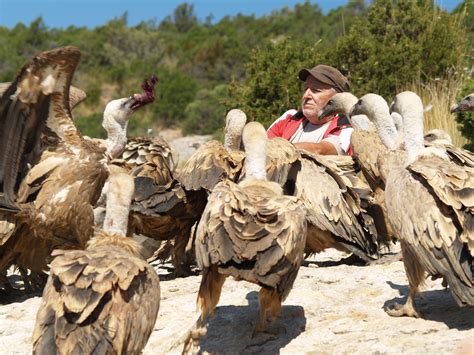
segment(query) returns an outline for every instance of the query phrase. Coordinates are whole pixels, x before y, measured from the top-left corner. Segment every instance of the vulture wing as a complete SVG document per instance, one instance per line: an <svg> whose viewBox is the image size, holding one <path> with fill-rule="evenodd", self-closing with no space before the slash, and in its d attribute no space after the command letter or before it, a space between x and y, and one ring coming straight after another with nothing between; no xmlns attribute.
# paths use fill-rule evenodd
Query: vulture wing
<svg viewBox="0 0 474 355"><path fill-rule="evenodd" d="M173 152L166 141L158 137L137 137L129 139L120 159L114 159L113 163L127 169L132 176L141 176L151 178L155 184L168 188L171 186L176 165L176 161L173 155Z"/></svg>
<svg viewBox="0 0 474 355"><path fill-rule="evenodd" d="M71 85L69 89L69 104L72 111L73 109L87 98L87 95L83 90ZM8 88L12 83L10 82L6 82L4 83L0 83L0 96L4 95L3 94Z"/></svg>
<svg viewBox="0 0 474 355"><path fill-rule="evenodd" d="M100 246L85 251L57 250L53 252L54 259L51 265L50 275L43 296L43 302L38 312L33 337L33 351L39 353L57 353L57 349L61 349L61 353L139 353L144 347L153 329L159 308L159 279L155 272L145 261L131 255L120 247L112 246Z"/></svg>
<svg viewBox="0 0 474 355"><path fill-rule="evenodd" d="M387 202L389 217L394 229L398 231L407 255L419 262L432 275L441 275L445 277L459 304L474 304L473 256L474 252L473 233L465 228L472 228L472 211L462 205L459 199L459 192L463 191L472 196L472 188L460 188L461 181L472 184L472 174L468 181L444 167L438 165L438 171L433 171L438 162L432 162L432 166L424 167L420 160L409 165L409 170L402 168L388 177L386 195L391 197ZM410 270L412 263L408 257L404 262L408 274L417 270ZM446 160L440 159L446 166L451 165ZM453 180L457 180L456 185L452 185ZM428 159L421 158L425 164ZM418 201L413 203L413 197ZM425 180L424 175L430 177Z"/></svg>
<svg viewBox="0 0 474 355"><path fill-rule="evenodd" d="M220 273L277 289L284 299L290 290L294 281L303 256L306 235L305 210L295 197L275 194L274 189L281 190L275 183L267 182L243 187L227 180L220 183L214 188L197 229L195 248L198 265L202 268L208 268L212 265L217 265Z"/></svg>
<svg viewBox="0 0 474 355"><path fill-rule="evenodd" d="M437 157L429 156L422 156L413 163L409 165L408 169L417 176L418 176L429 186L432 193L440 203L449 206L452 211L456 214L456 218L460 224L462 229L461 239L464 243L468 243L472 255L474 255L474 168L468 167L462 167L453 163L449 163L445 160Z"/></svg>
<svg viewBox="0 0 474 355"><path fill-rule="evenodd" d="M245 153L238 151L228 151L220 142L214 141L210 141L200 147L189 159L183 168L179 173L177 178L186 190L197 190L204 189L211 192L218 182L225 178L228 178L234 181L238 179L242 169Z"/></svg>
<svg viewBox="0 0 474 355"><path fill-rule="evenodd" d="M445 150L449 157L451 161L460 166L465 166L473 168L474 166L474 154L471 152L464 149L459 148L451 144L442 144L434 142L433 143L425 141L425 147L437 147Z"/></svg>
<svg viewBox="0 0 474 355"><path fill-rule="evenodd" d="M364 259L377 253L377 234L373 225L373 221L366 215L361 205L361 197L370 195L370 189L355 174L355 170L350 170L350 157L341 158L323 157L301 151L301 169L297 176L296 183L296 196L300 198L308 210L308 230L314 228L331 233L338 241L348 249ZM341 167L338 166L337 160L341 160Z"/></svg>
<svg viewBox="0 0 474 355"><path fill-rule="evenodd" d="M72 123L69 105L69 100L63 99L69 97L69 89L73 73L79 61L80 51L73 47L65 47L40 53L21 69L17 77L5 91L0 99L0 206L15 209L16 194L21 180L26 174L30 166L36 162L40 153L39 147L41 135L48 128L67 132L70 125L74 127Z"/></svg>

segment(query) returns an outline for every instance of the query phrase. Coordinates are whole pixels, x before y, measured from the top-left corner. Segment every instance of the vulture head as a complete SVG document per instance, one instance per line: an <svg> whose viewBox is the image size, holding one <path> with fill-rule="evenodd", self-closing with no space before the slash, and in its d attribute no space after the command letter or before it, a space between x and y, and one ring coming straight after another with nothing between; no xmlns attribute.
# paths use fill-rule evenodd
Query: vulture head
<svg viewBox="0 0 474 355"><path fill-rule="evenodd" d="M107 121L114 121L122 125L123 125L127 122L130 115L141 107L142 107L154 101L154 85L158 82L158 78L153 75L149 79L144 81L141 86L144 92L140 93L136 93L127 98L123 98L110 101L107 105L104 112L104 126Z"/></svg>
<svg viewBox="0 0 474 355"><path fill-rule="evenodd" d="M154 101L154 85L158 82L158 78L153 75L149 79L144 81L141 86L144 92L140 93L136 93L127 98L123 98L110 101L107 105L104 111L102 126L107 132L108 137L106 143L108 154L113 158L119 157L125 147L127 140L126 132L130 115L138 109Z"/></svg>
<svg viewBox="0 0 474 355"><path fill-rule="evenodd" d="M233 109L228 112L226 119L224 143L225 148L229 150L239 150L241 142L242 136L242 132L247 121L246 114L241 110L237 109Z"/></svg>
<svg viewBox="0 0 474 355"><path fill-rule="evenodd" d="M459 102L453 105L450 110L451 113L461 112L470 111L474 111L474 93L471 93L465 97Z"/></svg>
<svg viewBox="0 0 474 355"><path fill-rule="evenodd" d="M327 116L338 114L347 114L350 110L358 101L357 97L352 94L348 92L341 92L343 93L338 93L333 96L322 109L319 114L319 120Z"/></svg>
<svg viewBox="0 0 474 355"><path fill-rule="evenodd" d="M370 121L374 124L379 135L383 143L390 149L396 149L397 145L398 134L393 121L390 115L389 106L383 97L372 93L369 93L360 98L354 106L350 109L349 116L352 117L358 115L366 115Z"/></svg>
<svg viewBox="0 0 474 355"><path fill-rule="evenodd" d="M424 139L429 142L442 141L448 142L448 143L452 144L452 140L450 136L446 131L439 129L433 129L429 131L424 135Z"/></svg>
<svg viewBox="0 0 474 355"><path fill-rule="evenodd" d="M357 102L358 98L352 94L348 92L336 93L331 99L330 99L326 105L320 112L319 119L321 119L327 116L338 114L342 114L347 115L351 109ZM363 130L369 130L371 125L370 121L368 120L367 116L363 115L353 115L350 119L351 124L353 128Z"/></svg>

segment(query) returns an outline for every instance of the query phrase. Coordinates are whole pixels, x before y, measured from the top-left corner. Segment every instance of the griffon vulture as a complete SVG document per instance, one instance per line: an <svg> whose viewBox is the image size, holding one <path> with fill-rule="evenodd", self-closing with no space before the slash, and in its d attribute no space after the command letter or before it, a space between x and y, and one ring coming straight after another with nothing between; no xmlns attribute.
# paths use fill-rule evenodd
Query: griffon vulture
<svg viewBox="0 0 474 355"><path fill-rule="evenodd" d="M108 175L107 163L122 144L112 138L106 148L82 137L72 121L69 103L69 89L74 71L79 61L80 51L74 47L63 47L40 53L24 66L15 80L0 99L0 209L8 222L14 220L15 228L0 238L0 274L4 275L11 264L38 272L45 270L51 251L57 247L84 247L93 232L93 209ZM107 115L113 115L118 120L125 120L138 108L150 102L149 96L146 92L110 102L106 109Z"/></svg>
<svg viewBox="0 0 474 355"><path fill-rule="evenodd" d="M198 296L198 304L201 310L201 320L212 314L218 302L223 284L227 276L232 276L239 280L245 280L262 286L259 293L260 311L256 331L263 331L267 329L267 317L273 319L278 315L282 303L290 292L302 261L306 235L306 210L298 198L284 195L279 184L267 180L266 163L267 140L265 128L257 122L250 122L245 126L242 137L245 150L245 178L237 184L228 179L220 182L213 189L197 229L195 246L198 265L204 270Z"/></svg>
<svg viewBox="0 0 474 355"><path fill-rule="evenodd" d="M55 250L47 284L44 290L42 303L38 311L33 337L33 353L38 354L130 354L137 354L142 351L154 327L159 309L160 297L159 279L155 271L142 257L139 245L126 236L129 210L134 188L133 178L125 173L110 175L107 196L106 216L103 230L97 231L92 239L88 241L86 250Z"/></svg>
<svg viewBox="0 0 474 355"><path fill-rule="evenodd" d="M404 92L397 95L392 109L403 117L405 148L405 161L391 160L388 155L389 172L386 184L386 201L390 221L401 242L404 263L410 287L410 293L406 303L402 306L397 305L387 312L393 316L418 316L415 306L414 299L419 287L427 273L435 277L443 277L449 285L458 305L474 305L473 272L472 268L474 251L473 225L474 201L474 168L457 165L450 161L445 151L435 147L425 147L423 136L423 106L419 97L411 92ZM375 113L371 118L382 131L390 117L388 106L384 99L374 94L368 94L360 99L351 113L357 114L362 111Z"/></svg>

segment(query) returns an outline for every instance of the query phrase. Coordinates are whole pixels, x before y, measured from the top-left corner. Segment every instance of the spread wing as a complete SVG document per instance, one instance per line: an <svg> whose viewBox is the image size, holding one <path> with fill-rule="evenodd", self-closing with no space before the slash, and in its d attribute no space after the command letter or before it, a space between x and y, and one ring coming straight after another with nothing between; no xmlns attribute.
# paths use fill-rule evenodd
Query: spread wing
<svg viewBox="0 0 474 355"><path fill-rule="evenodd" d="M447 177L448 181L436 183L438 189L433 189L434 180L425 180L421 174L401 168L398 174L391 174L387 183L387 206L390 220L394 228L399 234L405 246L431 275L441 275L445 277L458 302L462 304L474 304L474 282L472 265L474 246L471 232L466 233L466 225L472 226L472 213L468 210L456 211L459 200L453 206L442 201L457 201L455 195L442 197L437 193L444 191L450 179L455 176ZM415 169L423 173L422 162L410 164L409 170ZM463 223L460 211L468 215L464 217L471 218L469 223ZM435 176L444 180L443 174L440 170ZM432 167L428 167L426 175L428 175ZM444 164L450 164L446 160ZM411 267L408 262L407 267Z"/></svg>
<svg viewBox="0 0 474 355"><path fill-rule="evenodd" d="M56 250L52 254L55 258L51 264L50 276L43 294L43 302L38 312L33 337L33 351L41 353L56 353L58 348L65 353L105 353L114 349L116 353L139 353L145 345L156 321L159 305L159 280L154 270L144 261L130 255L117 246L103 246L83 251L72 251Z"/></svg>
<svg viewBox="0 0 474 355"><path fill-rule="evenodd" d="M337 160L331 161L332 157L322 157L301 151L302 157L302 165L296 180L296 194L303 202L308 210L308 229L314 227L320 230L329 232L334 236L347 248L362 257L377 254L377 235L373 223L365 220L364 216L365 212L361 206L360 196L364 196L364 193L356 191L362 189L364 183L356 177L354 170L351 174L346 161L341 169L337 167ZM366 194L370 191L366 185Z"/></svg>
<svg viewBox="0 0 474 355"><path fill-rule="evenodd" d="M72 111L73 109L87 98L87 94L81 89L71 85L69 89L69 104ZM12 83L10 82L3 82L5 83L0 83L0 96L4 95L3 94L8 88Z"/></svg>
<svg viewBox="0 0 474 355"><path fill-rule="evenodd" d="M73 47L64 47L41 53L37 55L27 64L23 67L16 78L5 91L0 99L0 205L9 208L15 209L16 193L21 180L26 174L30 166L36 162L41 152L39 148L41 135L48 128L52 130L67 130L68 123L73 126L69 106L69 100L63 99L69 97L69 88L74 71L79 61L80 53L78 49Z"/></svg>
<svg viewBox="0 0 474 355"><path fill-rule="evenodd" d="M252 282L271 287L276 287L281 294L286 295L291 288L303 255L306 234L305 211L296 198L276 194L267 186L272 182L259 182L259 184L242 187L227 180L220 183L214 188L197 229L195 248L198 265L202 268L208 268L212 265L219 266L219 272Z"/></svg>
<svg viewBox="0 0 474 355"><path fill-rule="evenodd" d="M228 178L235 181L239 178L241 171L245 154L239 151L235 151L229 152L220 142L214 141L210 141L200 147L189 159L179 173L177 178L186 190L197 190L204 189L211 192L215 185L224 178Z"/></svg>

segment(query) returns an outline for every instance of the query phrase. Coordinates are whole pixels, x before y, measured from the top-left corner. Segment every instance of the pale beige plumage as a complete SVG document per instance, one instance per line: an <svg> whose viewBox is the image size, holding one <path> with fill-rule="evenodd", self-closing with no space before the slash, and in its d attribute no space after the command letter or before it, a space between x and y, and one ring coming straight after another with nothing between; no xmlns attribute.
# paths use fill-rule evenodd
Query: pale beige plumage
<svg viewBox="0 0 474 355"><path fill-rule="evenodd" d="M265 180L266 132L259 123L251 122L245 128L243 135L246 154L246 178L237 184L229 180L225 180L217 184L209 197L207 205L197 229L196 242L196 257L198 264L204 271L198 296L198 303L201 309L203 319L212 313L218 302L222 286L226 277L231 275L240 280L245 280L262 286L259 296L260 302L260 315L256 330L265 330L267 326L267 316L274 319L280 310L281 304L290 292L303 257L306 232L306 210L297 198L283 195L279 184Z"/></svg>
<svg viewBox="0 0 474 355"><path fill-rule="evenodd" d="M372 196L368 203L367 208L369 214L373 217L377 232L380 240L393 240L394 236L393 230L388 222L385 201L385 195L384 191L386 174L383 168L383 157L388 154L388 150L381 141L372 123L367 124L368 118L365 114L362 113L351 116L350 120L354 129L351 135L351 145L353 149L353 156L361 170L364 177L372 190ZM350 93L338 93L331 98L327 104L322 110L321 116L340 114L344 114L348 116L352 107L357 103L358 98Z"/></svg>
<svg viewBox="0 0 474 355"><path fill-rule="evenodd" d="M33 353L38 354L48 354L135 353L140 353L145 346L156 322L160 298L159 280L153 268L142 258L139 247L132 239L125 237L128 213L133 192L133 178L126 174L112 175L109 183L107 205L107 215L103 231L98 231L88 243L86 250L55 250L52 255L54 258L51 264L50 275L43 296L43 301L38 311L33 337Z"/></svg>
<svg viewBox="0 0 474 355"><path fill-rule="evenodd" d="M423 106L418 96L410 91L397 95L393 109L403 116L406 159L403 165L392 159L386 184L387 208L391 223L401 241L404 264L410 286L410 294L406 304L387 312L394 316L419 316L415 309L414 299L419 287L427 273L436 277L444 277L459 305L474 304L474 280L472 272L474 244L473 232L474 184L474 170L469 167L461 167L449 161L445 151L431 147L425 149L423 138ZM388 105L378 97L377 102L385 113L375 117L376 124L388 119ZM373 105L371 101L362 99L362 105Z"/></svg>

